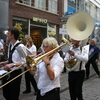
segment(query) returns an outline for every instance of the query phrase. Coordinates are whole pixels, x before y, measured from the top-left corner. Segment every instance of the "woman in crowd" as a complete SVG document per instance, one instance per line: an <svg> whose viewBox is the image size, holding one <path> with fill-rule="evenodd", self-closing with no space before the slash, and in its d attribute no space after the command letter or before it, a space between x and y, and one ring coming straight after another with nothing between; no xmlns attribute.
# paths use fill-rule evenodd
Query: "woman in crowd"
<svg viewBox="0 0 100 100"><path fill-rule="evenodd" d="M35 93L34 94L36 95L37 94L37 84L36 84L36 81L33 75L30 74L29 72L25 73L26 90L25 91L23 91L23 94L30 93L31 92L31 84L32 84L33 87L35 91ZM36 46L33 44L32 38L28 36L25 38L26 46L32 54L32 55L29 55L30 57L33 57L37 55L37 49L36 49ZM25 70L26 70L26 67L25 67ZM30 83L32 83L30 84Z"/></svg>

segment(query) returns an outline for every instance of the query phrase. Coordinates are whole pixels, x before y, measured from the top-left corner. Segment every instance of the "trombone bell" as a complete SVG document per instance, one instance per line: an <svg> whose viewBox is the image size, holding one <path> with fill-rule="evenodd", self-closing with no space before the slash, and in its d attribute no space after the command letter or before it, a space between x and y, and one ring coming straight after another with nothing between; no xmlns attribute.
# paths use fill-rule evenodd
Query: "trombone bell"
<svg viewBox="0 0 100 100"><path fill-rule="evenodd" d="M34 59L30 58L32 57L26 56L26 64L32 69L30 70L36 71L37 67L36 69L36 61L35 63Z"/></svg>

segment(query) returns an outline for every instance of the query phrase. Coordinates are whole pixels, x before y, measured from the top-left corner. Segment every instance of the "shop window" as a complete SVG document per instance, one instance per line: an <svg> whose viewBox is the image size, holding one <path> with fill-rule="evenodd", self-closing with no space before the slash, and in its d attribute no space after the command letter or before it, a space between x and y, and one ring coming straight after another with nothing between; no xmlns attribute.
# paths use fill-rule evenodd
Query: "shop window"
<svg viewBox="0 0 100 100"><path fill-rule="evenodd" d="M94 18L96 18L96 6L93 4L91 4L90 9L90 15Z"/></svg>
<svg viewBox="0 0 100 100"><path fill-rule="evenodd" d="M33 5L37 8L41 9L46 10L46 0L35 0L34 3L36 5Z"/></svg>
<svg viewBox="0 0 100 100"><path fill-rule="evenodd" d="M90 13L90 3L89 2L85 2L85 11L89 13Z"/></svg>
<svg viewBox="0 0 100 100"><path fill-rule="evenodd" d="M26 19L14 18L13 19L13 26L17 25L15 24L21 24L19 25L23 28L22 29L21 31L22 31L24 35L28 34L28 21Z"/></svg>
<svg viewBox="0 0 100 100"><path fill-rule="evenodd" d="M100 8L97 8L97 14L96 12L97 16L97 20L99 20L100 22Z"/></svg>
<svg viewBox="0 0 100 100"><path fill-rule="evenodd" d="M48 11L51 12L58 14L57 13L58 0L49 0L48 5Z"/></svg>

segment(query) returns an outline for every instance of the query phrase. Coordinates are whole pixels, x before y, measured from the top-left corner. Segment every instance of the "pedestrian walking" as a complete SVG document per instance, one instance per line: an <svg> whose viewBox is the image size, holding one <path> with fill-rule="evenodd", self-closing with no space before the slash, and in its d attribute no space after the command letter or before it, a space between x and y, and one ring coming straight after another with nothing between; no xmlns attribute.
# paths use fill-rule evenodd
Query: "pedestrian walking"
<svg viewBox="0 0 100 100"><path fill-rule="evenodd" d="M95 44L96 43L95 39L91 39L90 43L89 52L89 59L85 66L86 70L86 75L85 79L88 79L89 78L90 70L90 64L92 64L92 66L99 78L100 78L100 73L98 67L99 54L100 50Z"/></svg>

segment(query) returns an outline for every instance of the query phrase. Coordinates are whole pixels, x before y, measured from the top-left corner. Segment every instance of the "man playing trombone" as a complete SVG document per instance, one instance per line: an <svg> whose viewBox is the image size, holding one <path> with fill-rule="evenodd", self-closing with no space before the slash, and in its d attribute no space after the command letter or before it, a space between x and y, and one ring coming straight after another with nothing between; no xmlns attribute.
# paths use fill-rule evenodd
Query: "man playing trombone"
<svg viewBox="0 0 100 100"><path fill-rule="evenodd" d="M37 66L37 70L36 72L39 76L38 82L37 87L38 85L38 91L36 100L60 100L60 75L64 67L64 62L63 60L57 52L56 51L56 54L54 50L51 54L44 57L37 63L36 68ZM49 53L50 52L56 48L58 47L58 43L55 38L51 37L46 38L44 39L42 45L43 43L43 48L45 52L45 53ZM35 73L31 70L30 73L33 74Z"/></svg>
<svg viewBox="0 0 100 100"><path fill-rule="evenodd" d="M16 28L9 28L7 34L6 34L8 39L10 42L10 44L8 48L8 61L2 62L0 62L0 66L4 66L4 69L10 71L17 67L18 66L26 62L26 58L21 56L17 50L16 51L16 47L20 46L23 47L25 46L22 44L20 44L19 40L18 42L19 34L19 30ZM19 100L20 87L21 81L21 75L20 77L14 80L5 86L3 88L3 96L4 96L6 100ZM13 72L3 78L3 84L4 84L10 80L17 76L21 73L22 73L22 69L20 68L13 71ZM20 52L22 52L21 50Z"/></svg>

